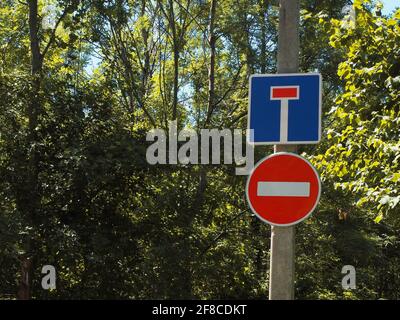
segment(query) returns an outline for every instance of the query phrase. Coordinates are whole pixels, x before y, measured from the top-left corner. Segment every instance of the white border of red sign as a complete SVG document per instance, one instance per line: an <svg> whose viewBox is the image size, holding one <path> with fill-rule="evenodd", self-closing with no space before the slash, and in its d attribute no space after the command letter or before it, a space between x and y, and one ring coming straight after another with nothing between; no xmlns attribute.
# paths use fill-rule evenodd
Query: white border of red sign
<svg viewBox="0 0 400 320"><path fill-rule="evenodd" d="M250 134L247 135L247 142L252 145L265 145L288 144L316 144L320 142L321 138L322 125L321 121L322 115L322 74L314 72L308 73L290 73L268 74L254 74L250 75L249 80L249 99L247 119L247 129L251 130L250 125L251 103L251 84L252 78L257 77L279 77L298 76L302 76L315 75L319 76L319 118L318 141L285 141L284 143L280 141L268 142L254 142L250 141Z"/></svg>
<svg viewBox="0 0 400 320"><path fill-rule="evenodd" d="M306 159L297 154L292 153L288 152L278 152L267 156L261 159L255 166L252 171L249 175L246 184L246 198L252 212L261 220L271 225L276 226L285 227L295 225L301 222L309 217L313 213L317 206L319 202L321 194L321 190L322 184L318 173L314 166ZM268 159L272 158L279 155L287 155L294 156L301 159L308 163L316 175L318 182L318 195L314 205L310 212L306 214L303 218L295 222L288 224L278 224L272 223L259 215L253 208L249 199L248 191L250 179L253 173L259 165Z"/></svg>

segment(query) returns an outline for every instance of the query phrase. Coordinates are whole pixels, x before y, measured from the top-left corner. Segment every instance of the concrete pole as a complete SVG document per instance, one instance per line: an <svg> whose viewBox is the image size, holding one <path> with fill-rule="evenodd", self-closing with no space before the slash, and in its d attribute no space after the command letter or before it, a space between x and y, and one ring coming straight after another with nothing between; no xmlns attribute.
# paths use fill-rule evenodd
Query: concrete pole
<svg viewBox="0 0 400 320"><path fill-rule="evenodd" d="M294 300L294 290L295 270L294 266L295 250L295 226L283 227L271 226L271 246L270 265L269 300ZM278 58L277 69L278 73L294 73L298 72L299 66L299 16L300 9L299 0L280 0L279 19L278 46ZM275 145L274 152L297 152L297 145Z"/></svg>

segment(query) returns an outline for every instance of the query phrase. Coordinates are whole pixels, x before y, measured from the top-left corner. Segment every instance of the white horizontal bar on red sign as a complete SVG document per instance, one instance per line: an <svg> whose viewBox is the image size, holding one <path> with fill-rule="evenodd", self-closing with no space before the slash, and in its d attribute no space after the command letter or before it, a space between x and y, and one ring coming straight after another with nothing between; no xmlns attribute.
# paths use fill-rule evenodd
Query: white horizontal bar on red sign
<svg viewBox="0 0 400 320"><path fill-rule="evenodd" d="M257 187L257 196L262 196L291 197L310 197L310 182L258 182Z"/></svg>

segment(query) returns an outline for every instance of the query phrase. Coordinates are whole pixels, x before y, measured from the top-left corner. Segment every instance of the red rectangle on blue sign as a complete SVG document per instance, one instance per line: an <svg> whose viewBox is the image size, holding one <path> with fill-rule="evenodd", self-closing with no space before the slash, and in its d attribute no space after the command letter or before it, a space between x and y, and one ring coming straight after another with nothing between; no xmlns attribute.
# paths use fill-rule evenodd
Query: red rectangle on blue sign
<svg viewBox="0 0 400 320"><path fill-rule="evenodd" d="M298 86L294 86L292 87L272 87L272 94L271 98L274 99L283 99L294 98L298 98Z"/></svg>

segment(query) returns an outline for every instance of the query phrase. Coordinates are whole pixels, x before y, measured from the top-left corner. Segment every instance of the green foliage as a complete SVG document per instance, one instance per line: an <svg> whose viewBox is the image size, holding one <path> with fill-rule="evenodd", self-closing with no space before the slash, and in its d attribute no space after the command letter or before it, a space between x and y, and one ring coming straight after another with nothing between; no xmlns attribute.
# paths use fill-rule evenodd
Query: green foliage
<svg viewBox="0 0 400 320"><path fill-rule="evenodd" d="M326 150L313 158L316 165L321 171L324 180L351 196L353 205L375 218L378 223L384 216L397 222L400 205L399 187L400 129L400 54L400 21L397 17L388 18L376 15L357 3L357 14L355 22L331 20L331 31L330 44L344 53L345 60L338 65L338 75L344 84L343 90L337 97L328 115L329 127L326 132L328 140Z"/></svg>
<svg viewBox="0 0 400 320"><path fill-rule="evenodd" d="M268 293L268 283L270 228L251 214L244 198L245 177L235 176L232 165L210 166L149 166L146 161L146 132L155 127L166 128L175 110L179 128L186 126L199 130L205 127L228 128L246 128L248 77L251 73L275 73L278 13L277 1L217 1L214 34L210 34L210 1L97 1L46 0L38 2L39 20L49 19L48 25L37 25L40 53L48 46L40 72L32 76L32 51L27 6L20 1L6 0L0 3L0 211L0 298L14 298L22 275L21 261L28 256L34 258L32 297L66 299L76 298L145 299L153 298L246 299L265 299ZM312 160L319 169L324 183L322 200L314 216L297 227L296 248L296 298L301 299L399 299L399 242L399 112L400 86L399 11L390 18L380 16L359 0L354 3L357 14L356 24L343 17L342 9L349 1L305 1L301 1L301 72L320 70L324 80L324 139L319 146L302 146L299 150L313 155ZM41 265L53 264L57 271L57 290L41 290ZM349 263L357 269L357 290L345 292L341 286L341 268ZM211 65L210 55L215 52L214 95L210 102ZM272 150L266 147L256 149L256 160ZM210 47L215 36L215 50Z"/></svg>

